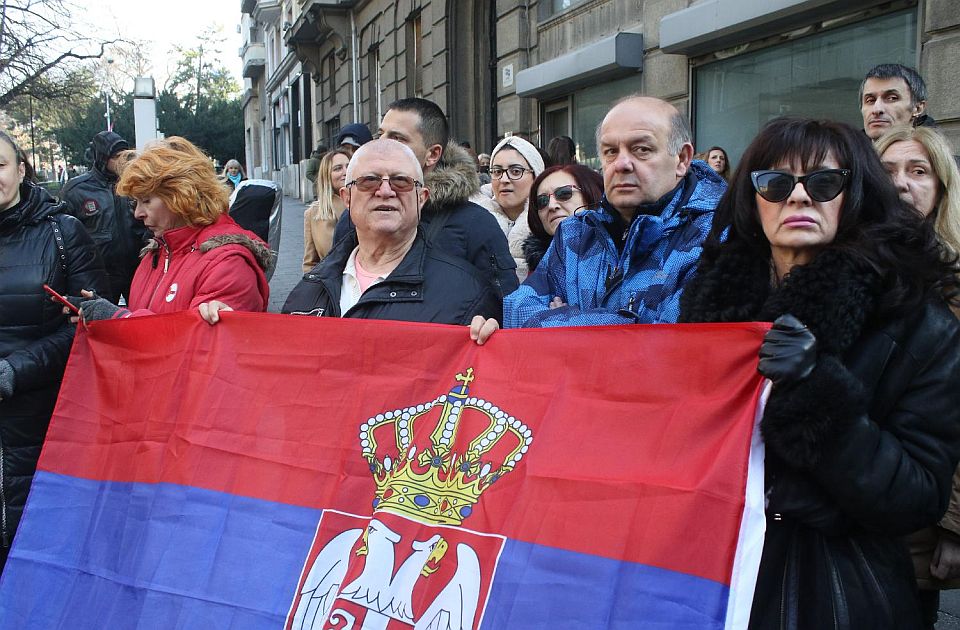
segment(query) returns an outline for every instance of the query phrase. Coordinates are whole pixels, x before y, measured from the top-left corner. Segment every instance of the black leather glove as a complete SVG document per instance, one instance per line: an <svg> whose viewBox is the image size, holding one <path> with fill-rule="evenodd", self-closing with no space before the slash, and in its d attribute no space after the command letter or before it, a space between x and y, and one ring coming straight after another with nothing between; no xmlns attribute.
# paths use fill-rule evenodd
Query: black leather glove
<svg viewBox="0 0 960 630"><path fill-rule="evenodd" d="M113 317L115 313L122 309L106 299L98 296L94 293L93 298L83 299L80 303L81 316L86 322L108 319Z"/></svg>
<svg viewBox="0 0 960 630"><path fill-rule="evenodd" d="M765 336L759 352L760 360L757 370L776 384L801 380L810 374L817 362L816 339L812 332L793 315L785 314L775 320L772 327Z"/></svg>

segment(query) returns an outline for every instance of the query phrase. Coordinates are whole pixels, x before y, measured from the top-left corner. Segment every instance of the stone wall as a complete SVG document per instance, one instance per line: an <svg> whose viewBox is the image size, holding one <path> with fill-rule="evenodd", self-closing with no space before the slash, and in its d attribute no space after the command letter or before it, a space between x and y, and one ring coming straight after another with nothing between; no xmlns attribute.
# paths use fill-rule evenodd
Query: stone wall
<svg viewBox="0 0 960 630"><path fill-rule="evenodd" d="M920 70L926 82L928 90L928 112L938 121L942 130L952 143L956 153L960 153L960 73L960 10L956 0L924 0L922 8L923 28Z"/></svg>

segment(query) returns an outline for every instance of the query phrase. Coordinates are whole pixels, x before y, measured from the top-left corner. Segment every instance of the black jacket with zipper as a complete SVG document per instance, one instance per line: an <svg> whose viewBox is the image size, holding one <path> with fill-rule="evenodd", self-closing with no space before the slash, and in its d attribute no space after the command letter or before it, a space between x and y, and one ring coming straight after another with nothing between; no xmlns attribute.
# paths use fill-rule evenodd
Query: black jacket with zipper
<svg viewBox="0 0 960 630"><path fill-rule="evenodd" d="M64 186L59 197L66 203L66 211L80 220L96 244L108 274L109 287L102 295L113 302L118 303L121 293L129 299L130 284L139 263L139 254L148 234L142 223L134 218L131 199L115 194L117 176L107 170L107 163L112 155L127 148L127 143L116 133L104 131L97 134L92 141L94 163L93 168L84 174L69 180Z"/></svg>
<svg viewBox="0 0 960 630"><path fill-rule="evenodd" d="M106 290L106 275L93 242L78 220L62 213L62 208L41 188L25 183L20 189L21 201L16 207L0 212L0 356L11 365L14 375L13 396L0 402L0 544L3 563L20 519L58 392L75 330L57 303L51 301L42 288L45 283L63 295L80 296L80 289Z"/></svg>
<svg viewBox="0 0 960 630"><path fill-rule="evenodd" d="M760 426L766 447L767 529L750 620L750 629L830 630L910 630L921 626L913 568L902 536L937 522L946 509L960 448L960 325L944 302L935 296L908 312L880 312L884 278L844 251L826 249L807 265L794 267L777 290L770 287L770 265L746 247L728 240L715 259L702 258L697 277L687 286L682 301L681 322L768 321L789 312L809 327L817 339L818 363L811 374L798 382L773 386Z"/></svg>
<svg viewBox="0 0 960 630"><path fill-rule="evenodd" d="M420 224L429 242L438 249L470 263L489 281L502 298L517 289L519 285L515 263L505 235L490 212L468 199L479 192L479 180L475 163L466 151L451 141L444 150L442 159L433 170L425 173L424 184L431 194L423 208ZM343 212L335 228L333 242L336 243L355 229L348 212Z"/></svg>
<svg viewBox="0 0 960 630"><path fill-rule="evenodd" d="M342 275L350 255L358 244L356 231L351 231L335 245L328 256L309 272L291 292L281 312L304 315L393 320L466 325L476 314L499 319L502 313L502 301L494 289L470 264L427 245L420 230L410 249L397 267L383 281L368 288L348 313L340 313Z"/></svg>

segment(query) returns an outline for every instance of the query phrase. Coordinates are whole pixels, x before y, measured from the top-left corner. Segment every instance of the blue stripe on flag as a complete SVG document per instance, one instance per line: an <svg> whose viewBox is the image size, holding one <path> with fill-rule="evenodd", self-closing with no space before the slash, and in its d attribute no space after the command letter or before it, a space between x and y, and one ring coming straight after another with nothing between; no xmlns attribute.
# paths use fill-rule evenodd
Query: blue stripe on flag
<svg viewBox="0 0 960 630"><path fill-rule="evenodd" d="M706 579L644 565L620 561L507 539L497 570L481 630L505 628L543 629L570 628L718 629L723 628L729 590L725 585ZM538 584L538 589L526 588L531 584ZM546 610L551 621L544 623Z"/></svg>
<svg viewBox="0 0 960 630"><path fill-rule="evenodd" d="M105 482L37 472L28 504L27 528L22 526L0 583L0 628L65 629L71 630L189 628L240 630L283 627L321 511L178 485ZM728 592L723 584L670 571L507 539L501 556L481 628L722 628Z"/></svg>

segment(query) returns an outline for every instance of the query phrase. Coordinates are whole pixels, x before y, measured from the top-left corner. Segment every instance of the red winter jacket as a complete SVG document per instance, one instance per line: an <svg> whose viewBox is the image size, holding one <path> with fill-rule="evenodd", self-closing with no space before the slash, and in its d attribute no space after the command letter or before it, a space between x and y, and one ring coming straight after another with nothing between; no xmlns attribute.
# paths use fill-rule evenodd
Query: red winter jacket
<svg viewBox="0 0 960 630"><path fill-rule="evenodd" d="M213 225L199 227L189 226L170 230L153 240L142 257L131 286L129 305L133 316L175 312L196 308L202 302L218 300L239 311L265 311L268 304L269 288L265 273L270 257L269 249L256 235L242 228L227 214L223 214ZM114 317L124 317L132 314L122 310Z"/></svg>

